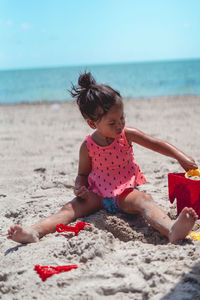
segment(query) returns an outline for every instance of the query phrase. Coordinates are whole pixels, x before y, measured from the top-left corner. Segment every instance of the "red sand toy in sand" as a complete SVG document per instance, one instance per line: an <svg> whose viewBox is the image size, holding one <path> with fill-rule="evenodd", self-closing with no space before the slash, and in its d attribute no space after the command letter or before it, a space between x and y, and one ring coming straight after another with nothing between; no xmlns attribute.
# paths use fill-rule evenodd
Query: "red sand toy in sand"
<svg viewBox="0 0 200 300"><path fill-rule="evenodd" d="M62 224L57 224L56 227L57 232L61 233L62 232L67 231L71 232L75 232L76 237L77 236L80 230L84 230L84 228L87 224L89 226L91 225L84 222L79 222L74 226L70 226Z"/></svg>
<svg viewBox="0 0 200 300"><path fill-rule="evenodd" d="M54 267L52 266L45 266L35 265L35 267L34 269L39 275L42 280L43 281L44 281L49 277L55 274L58 274L62 272L70 271L70 270L78 268L78 266L76 265L59 266Z"/></svg>
<svg viewBox="0 0 200 300"><path fill-rule="evenodd" d="M200 172L197 168L196 170L191 170L186 173L169 173L168 176L168 181L169 199L172 204L174 200L176 197L177 203L177 215L181 212L184 207L191 207L195 210L199 217L200 219Z"/></svg>

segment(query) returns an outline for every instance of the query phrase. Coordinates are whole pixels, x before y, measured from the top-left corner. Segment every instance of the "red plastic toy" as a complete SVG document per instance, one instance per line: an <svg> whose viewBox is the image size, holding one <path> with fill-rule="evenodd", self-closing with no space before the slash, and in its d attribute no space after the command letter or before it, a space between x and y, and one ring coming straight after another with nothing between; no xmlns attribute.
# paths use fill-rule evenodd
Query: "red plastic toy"
<svg viewBox="0 0 200 300"><path fill-rule="evenodd" d="M59 266L54 267L52 266L45 266L35 265L35 267L34 269L39 275L42 280L43 281L44 281L49 277L55 274L57 274L63 272L70 271L70 270L78 268L78 266L76 265Z"/></svg>
<svg viewBox="0 0 200 300"><path fill-rule="evenodd" d="M200 181L192 180L188 178L185 177L185 173L169 173L168 176L168 181L169 199L172 204L174 200L176 197L177 203L177 215L181 212L184 207L191 207L195 210L199 217L200 219Z"/></svg>
<svg viewBox="0 0 200 300"><path fill-rule="evenodd" d="M56 227L57 232L61 233L62 232L67 231L71 232L75 232L76 237L77 236L80 230L84 230L84 228L86 225L90 225L89 226L91 225L84 222L79 222L74 226L70 226L62 224L57 224Z"/></svg>

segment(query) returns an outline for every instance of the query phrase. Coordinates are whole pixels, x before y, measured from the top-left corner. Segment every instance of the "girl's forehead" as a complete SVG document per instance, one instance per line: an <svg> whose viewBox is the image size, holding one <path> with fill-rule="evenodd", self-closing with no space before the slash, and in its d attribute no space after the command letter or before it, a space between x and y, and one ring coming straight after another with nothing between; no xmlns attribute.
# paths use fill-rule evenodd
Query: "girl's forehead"
<svg viewBox="0 0 200 300"><path fill-rule="evenodd" d="M121 114L122 116L124 112L123 108L123 104L122 103L118 103L114 105L110 108L110 109L104 117L103 115L103 118L104 120L113 119L120 117L121 117Z"/></svg>
<svg viewBox="0 0 200 300"><path fill-rule="evenodd" d="M123 104L124 103L121 102L117 103L111 107L107 114L108 116L108 114L112 114L121 113L119 112L123 113Z"/></svg>

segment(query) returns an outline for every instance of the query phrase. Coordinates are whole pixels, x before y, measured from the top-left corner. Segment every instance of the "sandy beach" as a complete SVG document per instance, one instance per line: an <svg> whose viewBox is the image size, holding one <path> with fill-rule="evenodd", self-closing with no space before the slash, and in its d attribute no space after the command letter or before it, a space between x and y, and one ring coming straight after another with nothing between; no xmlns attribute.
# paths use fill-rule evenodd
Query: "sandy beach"
<svg viewBox="0 0 200 300"><path fill-rule="evenodd" d="M0 299L70 299L75 300L108 299L167 300L200 299L200 242L186 240L171 244L155 230L146 224L141 216L121 214L112 215L102 210L94 214L78 220L90 223L91 226L80 232L78 236L74 236L70 233L61 234L57 233L50 234L42 238L39 243L21 245L5 238L9 227L14 224L29 226L37 221L54 213L74 197L73 190L74 180L77 173L79 147L85 136L92 132L81 116L75 102L55 103L7 105L0 107L0 209L1 213L0 224ZM200 168L200 132L199 127L200 105L200 96L179 96L175 97L124 99L126 118L126 125L135 127L155 137L166 140L194 158ZM170 204L168 197L168 173L177 172L184 172L177 161L133 144L136 159L147 179L147 183L139 188L143 191L150 193L158 204L174 219L176 218L176 203ZM44 283L34 270L35 264L56 266L78 264L78 269L51 276ZM193 230L198 230L200 226L198 219Z"/></svg>

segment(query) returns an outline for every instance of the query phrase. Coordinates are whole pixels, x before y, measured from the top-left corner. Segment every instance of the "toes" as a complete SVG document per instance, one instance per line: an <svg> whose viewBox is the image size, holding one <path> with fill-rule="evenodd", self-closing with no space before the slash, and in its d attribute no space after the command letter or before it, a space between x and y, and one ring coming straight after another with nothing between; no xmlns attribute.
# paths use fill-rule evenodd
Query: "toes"
<svg viewBox="0 0 200 300"><path fill-rule="evenodd" d="M9 228L8 231L8 235L12 235L14 232L13 226Z"/></svg>
<svg viewBox="0 0 200 300"><path fill-rule="evenodd" d="M15 232L17 230L18 231L22 231L22 227L19 225L15 225L14 228Z"/></svg>
<svg viewBox="0 0 200 300"><path fill-rule="evenodd" d="M197 218L198 220L198 215L193 208L189 207L184 207L182 211L183 213L183 214L187 215L185 214L190 214L188 215L196 220Z"/></svg>
<svg viewBox="0 0 200 300"><path fill-rule="evenodd" d="M190 213L195 213L195 212L193 208L189 208Z"/></svg>
<svg viewBox="0 0 200 300"><path fill-rule="evenodd" d="M23 228L19 225L15 225L14 227L13 225L13 234L17 233L18 231L18 233L22 232Z"/></svg>
<svg viewBox="0 0 200 300"><path fill-rule="evenodd" d="M10 238L17 232L21 232L22 231L22 227L19 225L13 225L15 226L11 226L8 230L8 238Z"/></svg>
<svg viewBox="0 0 200 300"><path fill-rule="evenodd" d="M194 209L192 208L189 209L189 213L193 218L197 219L195 218L198 218L198 216Z"/></svg>
<svg viewBox="0 0 200 300"><path fill-rule="evenodd" d="M182 213L183 215L190 214L190 208L186 207L184 207L182 211Z"/></svg>
<svg viewBox="0 0 200 300"><path fill-rule="evenodd" d="M14 230L14 226L11 226L10 228L10 232L13 232Z"/></svg>

